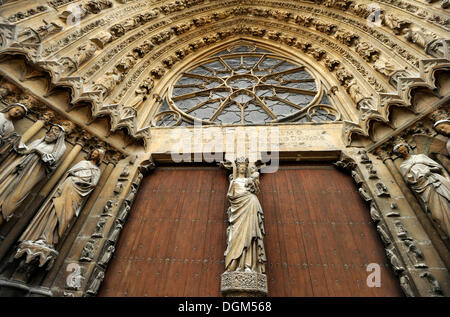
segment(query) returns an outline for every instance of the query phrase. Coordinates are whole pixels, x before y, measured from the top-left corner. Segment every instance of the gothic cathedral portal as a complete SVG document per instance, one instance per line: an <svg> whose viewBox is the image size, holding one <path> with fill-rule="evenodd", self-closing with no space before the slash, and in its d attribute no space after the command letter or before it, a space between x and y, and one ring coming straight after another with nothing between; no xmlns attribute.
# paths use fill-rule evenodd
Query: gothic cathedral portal
<svg viewBox="0 0 450 317"><path fill-rule="evenodd" d="M450 111L450 2L446 0L88 0L2 0L0 10L0 296L51 297L450 297Z"/></svg>

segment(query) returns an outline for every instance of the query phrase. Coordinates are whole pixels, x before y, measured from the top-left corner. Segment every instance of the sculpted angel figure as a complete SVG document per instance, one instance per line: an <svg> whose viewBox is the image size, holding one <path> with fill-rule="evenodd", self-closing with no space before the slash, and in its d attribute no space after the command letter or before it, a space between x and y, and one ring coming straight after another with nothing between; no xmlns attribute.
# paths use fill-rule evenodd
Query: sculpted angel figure
<svg viewBox="0 0 450 317"><path fill-rule="evenodd" d="M82 65L87 61L93 57L98 48L96 44L93 43L95 42L89 41L88 42L82 45L77 49L77 53L74 55L73 59L77 66L78 67Z"/></svg>
<svg viewBox="0 0 450 317"><path fill-rule="evenodd" d="M0 162L2 162L15 146L18 146L20 142L20 135L16 133L14 127L13 122L22 119L27 113L27 109L24 105L19 103L14 104L10 105L0 112Z"/></svg>
<svg viewBox="0 0 450 317"><path fill-rule="evenodd" d="M427 44L431 42L431 41L435 39L435 35L432 33L420 27L413 27L406 29L407 30L405 34L404 33L404 38L410 42L414 43L421 47L422 48L426 48Z"/></svg>
<svg viewBox="0 0 450 317"><path fill-rule="evenodd" d="M429 212L432 218L446 234L450 237L450 177L444 168L439 164L423 154L410 154L411 150L408 144L404 143L398 143L392 151L405 159L400 166L400 172L412 191L416 193L423 203L427 212Z"/></svg>
<svg viewBox="0 0 450 317"><path fill-rule="evenodd" d="M121 74L116 70L118 69L113 69L112 71L108 71L98 82L94 84L94 90L99 90L102 94L103 98L106 98L115 86L122 78L122 74Z"/></svg>
<svg viewBox="0 0 450 317"><path fill-rule="evenodd" d="M131 100L130 105L130 107L134 107L137 111L141 106L147 99L147 98L151 91L154 85L154 81L150 78L146 78L140 86L135 90L135 98Z"/></svg>
<svg viewBox="0 0 450 317"><path fill-rule="evenodd" d="M227 248L225 252L225 267L226 271L235 271L265 273L266 256L263 241L265 233L263 221L264 217L263 211L256 195L259 191L259 174L254 167L250 169L248 159L238 158L235 163L233 173L230 177L230 182L227 197L230 203L227 213L229 225L227 229Z"/></svg>
<svg viewBox="0 0 450 317"><path fill-rule="evenodd" d="M50 199L44 203L18 241L25 241L28 243L40 243L54 249L72 223L73 219L77 217L89 196L95 188L99 180L101 172L99 166L103 158L105 153L103 149L95 149L90 154L88 160L83 160L76 164L68 171L65 179L58 187Z"/></svg>
<svg viewBox="0 0 450 317"><path fill-rule="evenodd" d="M36 140L29 145L4 161L0 169L0 210L2 217L0 217L0 224L4 221L8 221L14 214L22 202L28 197L34 186L44 179L58 166L63 155L66 149L64 138L65 131L60 125L53 125L44 137Z"/></svg>

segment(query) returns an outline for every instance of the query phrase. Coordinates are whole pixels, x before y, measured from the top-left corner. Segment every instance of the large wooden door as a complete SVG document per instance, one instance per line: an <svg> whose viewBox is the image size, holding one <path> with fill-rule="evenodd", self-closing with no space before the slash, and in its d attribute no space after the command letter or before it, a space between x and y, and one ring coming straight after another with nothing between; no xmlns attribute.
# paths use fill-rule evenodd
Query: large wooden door
<svg viewBox="0 0 450 317"><path fill-rule="evenodd" d="M220 276L223 272L224 262L223 255L226 245L226 202L227 180L226 173L219 168L159 168L143 181L128 219L120 238L115 255L108 269L99 296L220 296Z"/></svg>
<svg viewBox="0 0 450 317"><path fill-rule="evenodd" d="M400 296L401 292L397 280L389 270L382 244L370 219L367 207L361 199L350 177L328 164L282 166L277 173L262 175L260 200L265 213L267 266L269 296ZM228 182L225 172L217 168L192 167L188 168L159 168L143 181L130 215L122 233L113 259L106 273L106 277L99 296L220 296L220 277L224 269L223 253L226 247L226 211L228 204L226 197ZM370 263L378 263L381 267L381 288L369 288L366 284L368 273L365 266Z"/></svg>
<svg viewBox="0 0 450 317"><path fill-rule="evenodd" d="M261 201L265 216L266 234L265 241L268 264L267 268L269 296L401 296L402 293L397 280L388 267L382 243L371 220L367 207L359 195L351 177L337 170L334 166L327 164L283 166L274 174L265 174L261 180ZM381 288L369 288L366 283L368 273L365 266L370 263L378 263L381 268Z"/></svg>

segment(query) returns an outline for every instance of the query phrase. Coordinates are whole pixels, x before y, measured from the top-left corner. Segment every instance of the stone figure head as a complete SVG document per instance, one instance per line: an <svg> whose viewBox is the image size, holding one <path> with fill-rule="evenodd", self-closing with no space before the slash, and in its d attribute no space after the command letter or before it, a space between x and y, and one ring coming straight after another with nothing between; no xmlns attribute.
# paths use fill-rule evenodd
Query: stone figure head
<svg viewBox="0 0 450 317"><path fill-rule="evenodd" d="M411 149L409 145L407 143L401 142L394 146L393 151L396 154L404 158L408 156L411 151Z"/></svg>
<svg viewBox="0 0 450 317"><path fill-rule="evenodd" d="M236 169L237 175L247 176L248 164L248 159L243 157L239 157L241 158L237 158L235 162L236 164Z"/></svg>
<svg viewBox="0 0 450 317"><path fill-rule="evenodd" d="M6 108L4 111L11 120L19 120L23 118L27 113L28 111L25 105L24 105L20 103L14 103Z"/></svg>
<svg viewBox="0 0 450 317"><path fill-rule="evenodd" d="M61 126L62 126L66 135L68 135L72 133L76 127L74 123L70 121L66 120L65 120L61 122Z"/></svg>
<svg viewBox="0 0 450 317"><path fill-rule="evenodd" d="M448 137L449 135L450 137L450 117L447 111L443 109L439 109L435 111L430 115L430 117L434 123L433 127L438 133Z"/></svg>
<svg viewBox="0 0 450 317"><path fill-rule="evenodd" d="M436 131L437 132L445 136L450 137L450 119L445 119L441 120L438 120L433 126Z"/></svg>
<svg viewBox="0 0 450 317"><path fill-rule="evenodd" d="M60 136L62 134L65 132L63 127L58 125L53 125L47 133L44 139L46 143L51 143L56 142L56 141Z"/></svg>
<svg viewBox="0 0 450 317"><path fill-rule="evenodd" d="M92 150L89 156L89 159L94 162L95 162L96 165L100 165L105 155L105 153L104 149L100 148L95 148L97 149Z"/></svg>

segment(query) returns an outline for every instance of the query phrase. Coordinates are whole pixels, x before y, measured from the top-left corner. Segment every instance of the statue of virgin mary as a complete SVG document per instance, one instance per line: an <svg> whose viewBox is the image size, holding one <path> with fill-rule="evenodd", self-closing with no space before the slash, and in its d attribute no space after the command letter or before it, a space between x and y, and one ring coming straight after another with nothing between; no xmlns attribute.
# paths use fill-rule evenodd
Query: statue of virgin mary
<svg viewBox="0 0 450 317"><path fill-rule="evenodd" d="M228 210L228 217L229 225L227 229L227 248L225 252L225 269L230 272L235 271L265 273L266 256L263 241L265 232L263 223L264 217L263 211L256 195L259 191L259 172L249 170L249 164L247 159L240 158L235 161L235 167L231 176L227 197L230 203Z"/></svg>

